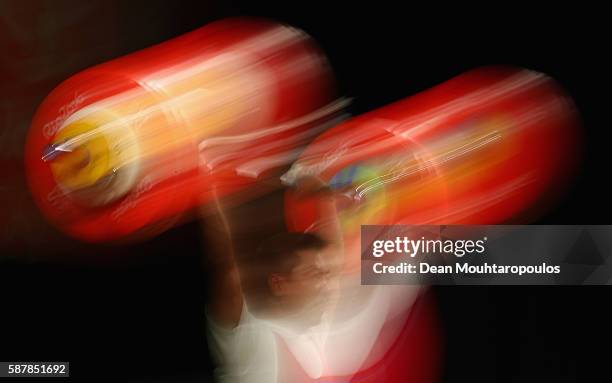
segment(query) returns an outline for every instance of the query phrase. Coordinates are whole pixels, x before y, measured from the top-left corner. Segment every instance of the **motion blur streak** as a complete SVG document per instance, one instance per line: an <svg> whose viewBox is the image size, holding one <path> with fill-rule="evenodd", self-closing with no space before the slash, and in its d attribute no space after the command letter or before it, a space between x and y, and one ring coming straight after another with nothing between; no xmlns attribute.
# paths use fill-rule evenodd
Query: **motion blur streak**
<svg viewBox="0 0 612 383"><path fill-rule="evenodd" d="M491 67L471 71L423 93L348 121L322 135L306 149L301 157L282 178L286 184L305 174L318 174L343 195L345 209L342 213L347 235L357 235L361 224L493 224L515 219L527 209L533 209L541 198L562 185L575 166L577 155L578 117L571 101L549 77L533 71L503 67ZM305 230L315 219L310 208L305 205L299 206L287 198L287 220L295 230Z"/></svg>
<svg viewBox="0 0 612 383"><path fill-rule="evenodd" d="M333 83L327 61L304 33L291 27L256 19L229 19L214 23L164 43L89 69L75 75L56 88L40 106L33 121L26 148L26 164L30 186L37 203L48 218L66 232L86 241L103 241L154 234L167 227L193 208L211 201L213 184L220 195L235 193L291 164L299 152L345 105L346 101L332 103ZM259 163L256 171L237 172L237 165L266 157L275 159L266 164Z"/></svg>

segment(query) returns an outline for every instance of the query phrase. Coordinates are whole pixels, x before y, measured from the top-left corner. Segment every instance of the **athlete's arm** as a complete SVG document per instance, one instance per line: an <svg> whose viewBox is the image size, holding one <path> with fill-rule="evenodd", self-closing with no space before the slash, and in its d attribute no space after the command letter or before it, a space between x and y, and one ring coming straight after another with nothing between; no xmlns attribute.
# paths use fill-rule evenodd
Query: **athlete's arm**
<svg viewBox="0 0 612 383"><path fill-rule="evenodd" d="M311 203L316 210L317 220L308 231L315 233L328 243L328 247L327 256L336 270L334 271L339 271L342 267L344 262L343 241L342 229L336 208L336 195L328 186L325 182L318 177L312 176L305 176L296 180L292 192L292 198L302 199Z"/></svg>
<svg viewBox="0 0 612 383"><path fill-rule="evenodd" d="M207 263L212 269L212 296L208 308L209 314L218 325L229 328L233 328L237 326L240 320L244 300L239 271L235 260L232 242L231 228L220 201L217 200L212 211L206 211L202 218L203 232L207 247Z"/></svg>

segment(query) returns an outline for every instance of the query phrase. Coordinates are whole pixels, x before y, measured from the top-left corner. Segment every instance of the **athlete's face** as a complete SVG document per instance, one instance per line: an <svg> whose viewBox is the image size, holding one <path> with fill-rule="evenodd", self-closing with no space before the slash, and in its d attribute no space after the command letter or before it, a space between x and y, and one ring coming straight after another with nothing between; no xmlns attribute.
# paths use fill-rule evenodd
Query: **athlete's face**
<svg viewBox="0 0 612 383"><path fill-rule="evenodd" d="M295 313L308 322L313 325L319 322L329 300L330 292L330 281L332 274L329 266L325 260L329 258L326 254L327 249L315 250L299 250L295 255L298 260L297 265L288 273L283 276L277 286L277 295L282 296L282 301L288 311Z"/></svg>
<svg viewBox="0 0 612 383"><path fill-rule="evenodd" d="M325 261L325 249L320 250L302 250L297 252L298 264L292 270L287 279L287 283L288 293L295 296L296 298L300 297L307 300L309 296L319 295L325 293L329 280L331 274L328 266Z"/></svg>

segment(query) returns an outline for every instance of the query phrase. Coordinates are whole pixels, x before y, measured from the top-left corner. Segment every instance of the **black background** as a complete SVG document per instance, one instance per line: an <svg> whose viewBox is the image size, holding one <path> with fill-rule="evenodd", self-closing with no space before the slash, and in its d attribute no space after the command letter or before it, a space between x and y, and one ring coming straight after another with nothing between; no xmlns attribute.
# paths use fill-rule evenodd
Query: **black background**
<svg viewBox="0 0 612 383"><path fill-rule="evenodd" d="M20 130L18 134L1 136L4 145L21 145L33 110L53 87L78 70L174 37L225 16L244 15L262 16L293 24L309 33L327 54L338 79L339 94L355 98L349 111L356 115L422 91L474 67L493 64L511 64L541 71L555 78L574 99L582 115L585 134L584 157L578 177L559 205L536 223L559 224L609 224L610 208L607 180L609 172L608 67L605 51L610 49L602 10L550 7L516 3L449 7L441 2L426 8L413 3L378 1L365 3L308 2L212 2L196 1L99 2L86 6L74 1L53 2L10 2L0 4L1 20L24 37L37 22L11 17L33 8L45 8L44 22L68 20L64 12L91 20L84 36L97 42L112 38L114 43L73 61L38 84L18 125L1 127ZM52 229L37 213L28 197L19 160L3 181L5 225L0 263L0 361L70 361L73 380L146 381L207 381L211 370L204 336L203 305L206 300L207 273L200 260L205 249L197 223L186 224L145 243L127 246L91 245L77 243ZM457 287L435 288L446 342L443 382L537 381L574 382L611 380L605 361L612 323L607 314L609 287L524 287ZM55 34L33 34L26 40L37 46L53 45ZM31 56L53 55L61 63L62 45L52 49L31 52ZM3 65L20 58L5 51ZM108 22L120 33L107 37ZM29 65L27 75L45 68ZM5 157L19 158L21 152L17 149ZM15 84L25 83L24 78L13 78ZM95 15L99 9L113 11Z"/></svg>

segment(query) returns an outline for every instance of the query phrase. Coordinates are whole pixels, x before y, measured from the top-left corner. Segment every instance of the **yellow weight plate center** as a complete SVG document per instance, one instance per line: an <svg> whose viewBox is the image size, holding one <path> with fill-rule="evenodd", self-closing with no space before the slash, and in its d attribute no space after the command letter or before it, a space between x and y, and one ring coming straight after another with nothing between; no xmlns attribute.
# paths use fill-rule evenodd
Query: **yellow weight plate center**
<svg viewBox="0 0 612 383"><path fill-rule="evenodd" d="M70 152L63 153L53 160L50 164L53 175L57 182L68 189L75 190L83 189L95 185L103 178L111 174L113 170L118 164L118 159L111 147L109 140L103 133L94 133L91 137L83 138L83 141L78 143ZM57 145L72 139L76 139L98 127L98 124L86 123L88 122L80 121L66 127L59 132L55 141Z"/></svg>

